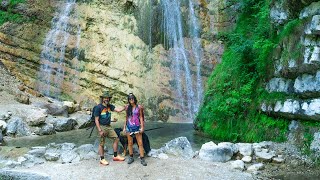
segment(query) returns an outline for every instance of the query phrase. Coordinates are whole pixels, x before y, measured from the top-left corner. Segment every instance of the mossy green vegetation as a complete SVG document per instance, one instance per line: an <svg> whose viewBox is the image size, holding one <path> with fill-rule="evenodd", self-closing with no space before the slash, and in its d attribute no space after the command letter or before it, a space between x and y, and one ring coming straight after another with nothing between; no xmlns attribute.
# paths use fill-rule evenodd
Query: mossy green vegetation
<svg viewBox="0 0 320 180"><path fill-rule="evenodd" d="M279 93L269 93L265 91L265 84L274 70L274 65L271 56L275 49L281 42L285 38L292 34L296 27L301 26L301 21L297 19L292 19L283 26L277 28L273 27L269 18L270 10L271 0L239 0L240 8L240 13L235 30L229 33L223 33L218 36L226 43L226 49L223 55L221 64L218 65L210 77L208 83L208 87L205 96L204 103L197 116L195 123L196 128L211 136L215 140L238 142L257 142L265 140L270 140L280 142L286 140L286 134L288 130L289 121L284 119L271 117L261 112L260 107L262 102L275 100L275 97L279 100L288 98L287 94Z"/></svg>
<svg viewBox="0 0 320 180"><path fill-rule="evenodd" d="M9 21L14 22L18 22L16 23L23 22L23 16L20 14L13 11L13 9L16 5L20 3L24 3L26 1L24 0L10 0L9 4L6 10L1 10L0 8L0 25L4 24L4 23ZM0 3L2 3L2 0L0 0Z"/></svg>
<svg viewBox="0 0 320 180"><path fill-rule="evenodd" d="M313 155L311 149L310 149L312 141L314 140L314 136L313 136L315 132L317 132L319 126L320 128L320 122L306 121L302 122L301 121L303 128L304 126L303 141L299 146L302 152L303 153L309 156L311 155L311 156ZM314 157L318 164L320 165L320 161L319 157Z"/></svg>

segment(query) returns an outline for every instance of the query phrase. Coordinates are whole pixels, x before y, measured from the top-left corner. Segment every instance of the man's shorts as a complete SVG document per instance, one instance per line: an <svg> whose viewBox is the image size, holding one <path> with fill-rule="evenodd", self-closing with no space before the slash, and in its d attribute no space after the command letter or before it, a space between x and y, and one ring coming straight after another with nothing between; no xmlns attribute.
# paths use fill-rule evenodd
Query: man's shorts
<svg viewBox="0 0 320 180"><path fill-rule="evenodd" d="M105 142L105 139L106 137L112 140L114 140L119 137L117 135L113 128L109 125L106 126L102 125L101 124L101 128L104 133L104 137L100 137L100 135L98 135L100 138L100 145L103 146L104 146Z"/></svg>

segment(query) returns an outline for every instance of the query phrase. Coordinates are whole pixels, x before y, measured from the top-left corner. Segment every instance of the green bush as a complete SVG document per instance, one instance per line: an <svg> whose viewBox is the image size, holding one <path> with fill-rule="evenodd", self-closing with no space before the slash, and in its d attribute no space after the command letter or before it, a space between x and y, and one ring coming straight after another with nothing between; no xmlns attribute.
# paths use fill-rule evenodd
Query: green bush
<svg viewBox="0 0 320 180"><path fill-rule="evenodd" d="M18 23L23 22L23 16L20 14L14 13L12 10L16 5L20 3L24 3L26 1L24 0L10 0L10 3L7 10L6 11L0 10L0 25L4 24L4 23L9 21L12 22L16 22ZM0 0L0 4L2 1L3 0Z"/></svg>

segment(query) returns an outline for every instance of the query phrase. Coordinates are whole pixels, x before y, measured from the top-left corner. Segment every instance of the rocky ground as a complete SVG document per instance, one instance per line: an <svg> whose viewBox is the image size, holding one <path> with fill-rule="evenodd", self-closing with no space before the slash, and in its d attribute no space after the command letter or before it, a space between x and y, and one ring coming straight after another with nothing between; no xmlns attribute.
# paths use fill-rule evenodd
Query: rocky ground
<svg viewBox="0 0 320 180"><path fill-rule="evenodd" d="M139 159L136 158L133 164L129 165L125 162L113 162L110 156L108 159L110 163L108 166L103 166L99 165L98 160L90 160L82 161L78 163L68 164L48 163L27 169L15 169L19 171L32 172L38 173L40 172L49 176L52 180L71 179L148 179L232 179L237 180L253 179L251 174L229 168L230 164L226 163L203 162L201 159L190 159L188 160L175 157L171 157L168 159L164 160L152 158L146 158L148 165L144 167L140 163Z"/></svg>
<svg viewBox="0 0 320 180"><path fill-rule="evenodd" d="M320 171L310 159L303 156L293 145L282 143L284 144L277 144L271 149L284 155L286 162L280 164L266 163L264 169L253 173L246 171L242 171L232 168L231 161L224 163L202 161L199 157L191 159L184 159L180 157L171 156L167 159L160 159L147 157L148 166L145 167L141 165L137 157L134 163L129 165L125 162L113 162L110 155L107 158L111 165L105 166L99 165L98 159L93 158L75 163L69 163L63 164L56 162L48 162L28 168L24 167L17 167L9 171L20 172L22 180L25 173L34 173L33 179L64 179L237 179L241 180L246 179L318 179L320 176ZM0 106L16 108L22 105L15 100L15 95L20 92L19 87L21 84L4 69L0 65ZM1 158L18 158L29 150L22 148L0 147ZM32 97L31 101L41 101L41 98ZM32 176L28 175L29 179Z"/></svg>

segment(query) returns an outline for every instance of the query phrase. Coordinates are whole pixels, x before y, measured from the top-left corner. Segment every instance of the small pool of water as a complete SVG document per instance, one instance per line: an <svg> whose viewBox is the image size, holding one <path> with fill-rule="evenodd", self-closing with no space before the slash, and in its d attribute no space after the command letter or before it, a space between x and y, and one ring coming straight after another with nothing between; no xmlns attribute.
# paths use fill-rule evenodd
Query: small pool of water
<svg viewBox="0 0 320 180"><path fill-rule="evenodd" d="M175 138L183 136L187 138L191 144L194 151L199 150L204 143L211 141L210 139L200 136L196 134L193 128L193 124L171 123L158 123L148 122L145 127L146 131L145 133L148 135L150 143L151 149L157 149L163 146L167 142ZM25 147L30 148L36 146L45 146L50 143L73 143L78 146L84 144L93 144L97 137L97 130L95 127L91 136L89 139L89 135L91 131L91 127L90 129L81 129L70 131L57 133L52 135L40 136L32 136L17 138L11 138L7 140L7 145L14 147ZM115 127L122 127L120 124L112 126ZM147 129L152 129L154 128L158 128L160 129L149 130ZM109 139L106 143L110 143Z"/></svg>

